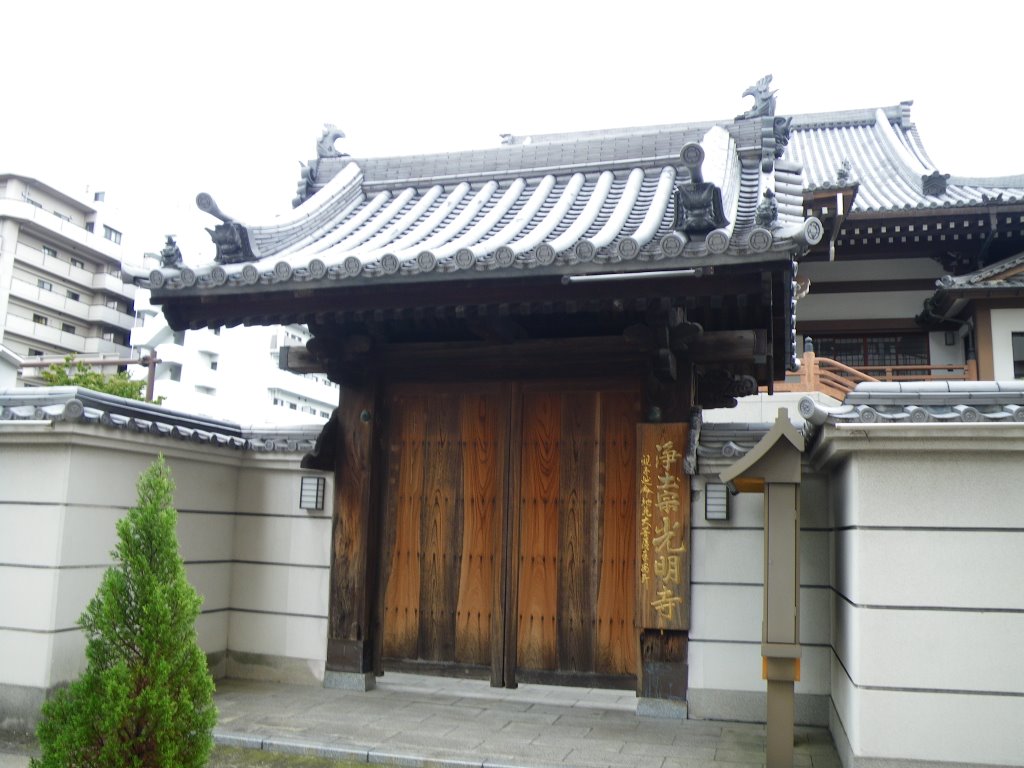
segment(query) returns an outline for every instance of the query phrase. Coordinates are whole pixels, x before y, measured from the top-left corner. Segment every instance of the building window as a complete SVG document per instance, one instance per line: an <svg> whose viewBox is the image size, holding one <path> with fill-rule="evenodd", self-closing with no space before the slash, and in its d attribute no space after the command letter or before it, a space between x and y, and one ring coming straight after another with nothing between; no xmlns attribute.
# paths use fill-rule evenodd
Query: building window
<svg viewBox="0 0 1024 768"><path fill-rule="evenodd" d="M200 394L208 395L212 396L216 394L215 388L210 387L206 386L196 385L195 387L195 391Z"/></svg>
<svg viewBox="0 0 1024 768"><path fill-rule="evenodd" d="M41 249L44 256L56 258L58 254L54 248L44 245Z"/></svg>
<svg viewBox="0 0 1024 768"><path fill-rule="evenodd" d="M173 344L177 346L184 346L185 342L185 331L177 331L173 333Z"/></svg>
<svg viewBox="0 0 1024 768"><path fill-rule="evenodd" d="M74 301L81 301L80 293L67 289L66 294L67 298Z"/></svg>
<svg viewBox="0 0 1024 768"><path fill-rule="evenodd" d="M93 201L97 202L104 202L105 198L105 192L101 191L94 193Z"/></svg>
<svg viewBox="0 0 1024 768"><path fill-rule="evenodd" d="M297 404L293 403L289 403L288 405L290 410L297 410Z"/></svg>
<svg viewBox="0 0 1024 768"><path fill-rule="evenodd" d="M72 266L81 269L85 269L85 263L81 260L73 257L69 259Z"/></svg>
<svg viewBox="0 0 1024 768"><path fill-rule="evenodd" d="M76 326L68 323L62 323L61 329L64 332L72 334L76 334Z"/></svg>
<svg viewBox="0 0 1024 768"><path fill-rule="evenodd" d="M41 279L37 279L37 285L40 289L48 291L53 291L53 284L50 282L45 280Z"/></svg>
<svg viewBox="0 0 1024 768"><path fill-rule="evenodd" d="M839 336L831 337L819 336L814 339L815 352L819 356L833 359L848 366L860 369L871 369L866 372L883 378L886 372L876 370L888 366L929 365L928 338L926 334L889 334L883 335ZM901 375L913 374L912 371L902 370ZM922 370L922 374L928 373Z"/></svg>
<svg viewBox="0 0 1024 768"><path fill-rule="evenodd" d="M218 361L216 360L211 360L210 363L210 369L216 371L218 368Z"/></svg>
<svg viewBox="0 0 1024 768"><path fill-rule="evenodd" d="M169 380L173 381L180 382L181 378L181 364L170 364L168 367Z"/></svg>
<svg viewBox="0 0 1024 768"><path fill-rule="evenodd" d="M85 226L86 231L92 233L94 232L94 222L87 222Z"/></svg>
<svg viewBox="0 0 1024 768"><path fill-rule="evenodd" d="M67 215L57 211L53 211L53 214L62 220L69 222L71 222L71 217Z"/></svg>
<svg viewBox="0 0 1024 768"><path fill-rule="evenodd" d="M1024 332L1012 332L1013 375L1016 379L1020 379L1024 378Z"/></svg>
<svg viewBox="0 0 1024 768"><path fill-rule="evenodd" d="M43 356L44 352L41 350L33 348L28 348L28 356L34 357Z"/></svg>
<svg viewBox="0 0 1024 768"><path fill-rule="evenodd" d="M105 225L103 234L104 238L109 240L117 244L121 244L121 233L118 231L110 227Z"/></svg>
<svg viewBox="0 0 1024 768"><path fill-rule="evenodd" d="M30 199L26 199L28 203L29 203L35 207L42 209L42 204L34 200Z"/></svg>
<svg viewBox="0 0 1024 768"><path fill-rule="evenodd" d="M33 322L37 324L44 325L48 325L48 317L38 314L33 314Z"/></svg>

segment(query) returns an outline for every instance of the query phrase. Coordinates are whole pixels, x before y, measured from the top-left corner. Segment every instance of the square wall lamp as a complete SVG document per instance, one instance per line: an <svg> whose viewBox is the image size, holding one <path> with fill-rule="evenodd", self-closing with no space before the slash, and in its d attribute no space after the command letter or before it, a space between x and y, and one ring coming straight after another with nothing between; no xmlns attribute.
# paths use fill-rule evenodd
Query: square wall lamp
<svg viewBox="0 0 1024 768"><path fill-rule="evenodd" d="M727 486L723 483L719 483L707 482L705 488L705 516L706 520L728 520L728 493Z"/></svg>
<svg viewBox="0 0 1024 768"><path fill-rule="evenodd" d="M305 510L310 511L322 511L324 507L325 485L326 485L325 478L321 476L302 476L300 483L300 507Z"/></svg>

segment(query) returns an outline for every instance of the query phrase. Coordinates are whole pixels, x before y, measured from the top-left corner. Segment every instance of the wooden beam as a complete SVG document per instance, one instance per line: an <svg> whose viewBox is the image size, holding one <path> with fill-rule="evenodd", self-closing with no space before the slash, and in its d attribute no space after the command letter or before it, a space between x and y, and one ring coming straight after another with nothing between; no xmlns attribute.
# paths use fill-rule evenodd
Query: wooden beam
<svg viewBox="0 0 1024 768"><path fill-rule="evenodd" d="M374 531L377 501L377 486L374 462L377 433L377 383L371 380L359 386L346 385L341 388L338 415L338 460L335 467L335 502L333 516L326 667L328 671L372 675L374 642L372 609L376 595L376 537Z"/></svg>

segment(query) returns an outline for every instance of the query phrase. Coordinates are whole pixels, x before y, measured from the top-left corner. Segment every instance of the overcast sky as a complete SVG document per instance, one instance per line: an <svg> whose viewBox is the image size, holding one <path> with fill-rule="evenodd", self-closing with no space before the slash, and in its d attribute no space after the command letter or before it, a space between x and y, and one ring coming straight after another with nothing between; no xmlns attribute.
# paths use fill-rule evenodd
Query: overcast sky
<svg viewBox="0 0 1024 768"><path fill-rule="evenodd" d="M121 209L128 257L161 248L163 233L177 234L187 263L209 261L214 250L202 228L215 222L195 209L195 194L208 191L225 211L243 222L264 223L290 208L301 162L313 157L324 122L335 123L348 134L340 148L358 157L497 145L501 133L521 134L730 118L753 105L741 92L764 74L773 73L780 114L885 106L914 99L912 116L933 159L943 172L965 175L1023 175L1020 39L1024 4L997 2L746 3L630 0L626 2L364 0L357 2L121 2L52 0L4 4L0 101L0 170L24 173L73 192L104 190Z"/></svg>

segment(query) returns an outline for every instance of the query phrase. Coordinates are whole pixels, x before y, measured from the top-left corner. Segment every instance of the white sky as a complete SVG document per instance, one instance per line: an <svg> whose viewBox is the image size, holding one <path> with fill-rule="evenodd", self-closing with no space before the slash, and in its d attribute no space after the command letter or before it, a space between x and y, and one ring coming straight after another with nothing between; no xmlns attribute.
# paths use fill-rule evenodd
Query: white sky
<svg viewBox="0 0 1024 768"><path fill-rule="evenodd" d="M764 74L773 73L780 114L885 106L909 99L926 148L942 172L965 175L1024 174L1024 155L1018 135L1022 108L1020 39L1024 4L1014 2L930 3L864 0L854 3L707 2L632 0L626 2L401 0L238 2L180 0L168 3L53 0L4 4L0 37L0 169L25 173L69 191L101 190L120 208L128 260L161 248L164 233L176 233L187 263L209 261L214 249L202 227L216 223L193 205L197 192L210 192L225 212L246 223L264 223L290 208L301 161L312 159L324 122L336 123L349 137L339 146L357 157L497 145L501 133L522 134L730 118L753 105L741 92Z"/></svg>

